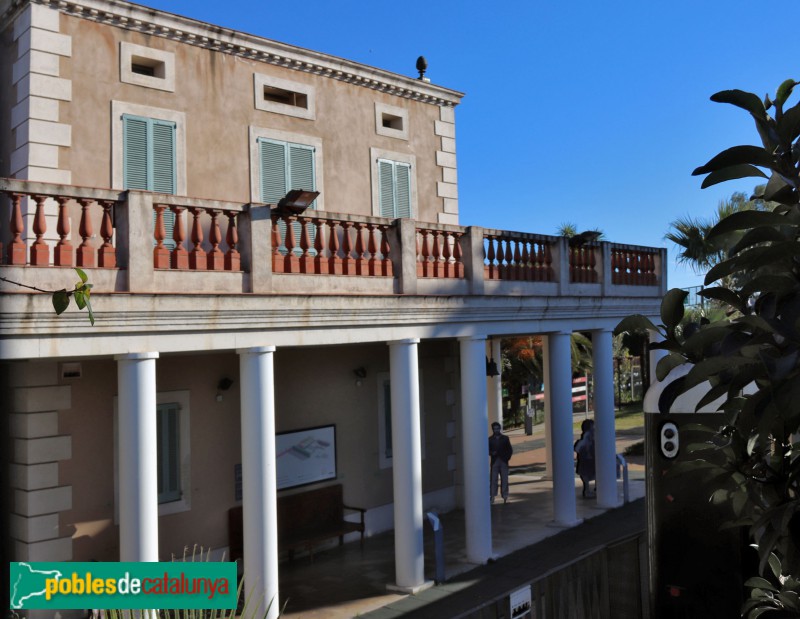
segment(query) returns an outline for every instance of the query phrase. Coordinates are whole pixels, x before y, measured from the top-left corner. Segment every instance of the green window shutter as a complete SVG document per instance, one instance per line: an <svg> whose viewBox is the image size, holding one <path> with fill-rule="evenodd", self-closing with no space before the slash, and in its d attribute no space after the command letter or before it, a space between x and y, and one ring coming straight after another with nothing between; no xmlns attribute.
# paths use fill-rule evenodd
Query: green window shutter
<svg viewBox="0 0 800 619"><path fill-rule="evenodd" d="M146 119L123 115L123 151L124 189L148 190L148 124Z"/></svg>
<svg viewBox="0 0 800 619"><path fill-rule="evenodd" d="M180 479L180 442L179 423L180 407L175 403L161 404L157 406L157 459L158 481L158 503L164 503L179 500L181 496Z"/></svg>
<svg viewBox="0 0 800 619"><path fill-rule="evenodd" d="M261 166L261 198L263 202L274 204L280 201L287 193L286 169L288 161L286 144L264 139L259 139Z"/></svg>
<svg viewBox="0 0 800 619"><path fill-rule="evenodd" d="M176 124L172 122L139 117L123 114L123 153L124 189L136 189L174 194L176 190L176 148L175 144ZM173 212L167 209L163 214L165 229L164 246L171 250L176 246L173 237L175 217ZM156 216L154 211L153 218L154 226Z"/></svg>
<svg viewBox="0 0 800 619"><path fill-rule="evenodd" d="M383 384L384 398L384 403L385 407L383 412L384 416L384 431L385 453L385 458L390 460L393 456L392 443L392 429L391 406L391 394L390 381L386 379Z"/></svg>
<svg viewBox="0 0 800 619"><path fill-rule="evenodd" d="M411 202L410 179L410 165L402 163L395 163L395 193L396 217L403 218L411 218Z"/></svg>
<svg viewBox="0 0 800 619"><path fill-rule="evenodd" d="M379 159L378 165L380 212L382 217L395 218L408 218L412 217L411 208L411 189L410 185L411 175L411 164Z"/></svg>
<svg viewBox="0 0 800 619"><path fill-rule="evenodd" d="M394 198L394 188L393 171L394 167L391 161L378 160L379 187L380 197L380 213L382 217L392 218L396 217Z"/></svg>

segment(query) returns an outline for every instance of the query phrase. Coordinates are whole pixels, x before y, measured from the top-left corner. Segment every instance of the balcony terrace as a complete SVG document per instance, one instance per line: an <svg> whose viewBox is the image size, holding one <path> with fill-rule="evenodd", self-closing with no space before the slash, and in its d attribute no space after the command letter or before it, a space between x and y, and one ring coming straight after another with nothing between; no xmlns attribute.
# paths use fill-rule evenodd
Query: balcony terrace
<svg viewBox="0 0 800 619"><path fill-rule="evenodd" d="M0 276L48 290L64 287L64 268L78 266L88 273L94 293L167 293L284 294L473 295L631 297L659 297L664 293L665 249L600 242L573 247L562 237L476 227L466 227L308 210L301 216L278 215L273 205L224 202L137 191L116 191L0 178L0 192L9 198L10 214L1 221ZM24 240L23 201L27 200L34 238ZM175 217L172 235L166 235L164 221L169 212ZM14 284L0 282L0 292L20 291Z"/></svg>

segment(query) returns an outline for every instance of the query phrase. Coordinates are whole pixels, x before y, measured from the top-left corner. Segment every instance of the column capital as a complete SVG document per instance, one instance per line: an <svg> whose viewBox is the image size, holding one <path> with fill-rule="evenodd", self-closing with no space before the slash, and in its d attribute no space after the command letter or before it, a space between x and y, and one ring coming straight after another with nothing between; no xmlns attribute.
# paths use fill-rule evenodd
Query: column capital
<svg viewBox="0 0 800 619"><path fill-rule="evenodd" d="M486 341L488 338L484 335L473 335L469 336L464 336L457 338L459 342L476 341Z"/></svg>
<svg viewBox="0 0 800 619"><path fill-rule="evenodd" d="M138 360L142 360L155 359L159 358L159 352L140 352L138 353L130 353L115 355L114 358L117 361L131 360L133 361Z"/></svg>
<svg viewBox="0 0 800 619"><path fill-rule="evenodd" d="M240 355L253 354L253 355L260 354L273 353L277 350L275 346L269 345L271 346L262 346L247 348L242 348L236 349L236 353Z"/></svg>
<svg viewBox="0 0 800 619"><path fill-rule="evenodd" d="M405 339L389 341L387 343L388 346L399 345L412 345L420 343L420 338L407 338Z"/></svg>

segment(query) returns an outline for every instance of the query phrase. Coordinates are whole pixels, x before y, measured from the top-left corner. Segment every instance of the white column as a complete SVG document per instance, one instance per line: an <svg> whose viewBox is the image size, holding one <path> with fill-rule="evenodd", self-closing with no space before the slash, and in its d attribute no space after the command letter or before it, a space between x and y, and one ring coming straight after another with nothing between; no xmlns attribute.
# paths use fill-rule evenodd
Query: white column
<svg viewBox="0 0 800 619"><path fill-rule="evenodd" d="M554 524L558 526L571 527L581 522L576 515L576 499L573 448L573 425L570 332L565 332L550 333L548 339L550 374L551 431L553 457L553 478Z"/></svg>
<svg viewBox="0 0 800 619"><path fill-rule="evenodd" d="M489 427L485 373L485 338L480 337L460 338L461 392L462 414L462 456L464 476L464 493L466 548L467 561L484 565L491 557L492 545L491 521L489 493L488 442Z"/></svg>
<svg viewBox="0 0 800 619"><path fill-rule="evenodd" d="M418 338L390 342L390 372L392 443L392 458L394 493L395 556L396 585L390 588L414 593L425 585L424 569L422 487L419 376L418 365Z"/></svg>
<svg viewBox="0 0 800 619"><path fill-rule="evenodd" d="M279 609L278 584L277 489L276 474L275 419L274 392L274 346L237 350L240 356L241 428L243 506L243 546L244 550L245 598L255 605L254 616L262 617L269 606L268 619L277 618Z"/></svg>
<svg viewBox="0 0 800 619"><path fill-rule="evenodd" d="M156 382L156 360L159 356L157 352L127 354L116 356L118 375L118 421L119 479L120 560L124 562L155 562L159 561L158 548L158 488L157 465Z"/></svg>
<svg viewBox="0 0 800 619"><path fill-rule="evenodd" d="M618 506L616 475L616 449L613 374L613 339L612 332L607 330L597 330L592 332L594 388L595 450L597 501L599 507L610 508Z"/></svg>
<svg viewBox="0 0 800 619"><path fill-rule="evenodd" d="M489 358L495 360L499 374L493 377L487 377L487 387L489 419L493 422L503 424L502 391L502 376L501 341L499 338L489 339Z"/></svg>
<svg viewBox="0 0 800 619"><path fill-rule="evenodd" d="M552 445L552 436L551 432L552 424L551 406L550 385L550 368L549 337L546 335L542 335L543 357L543 383L545 391L545 398L543 402L544 413L545 453L545 478L552 479L552 460L553 456Z"/></svg>

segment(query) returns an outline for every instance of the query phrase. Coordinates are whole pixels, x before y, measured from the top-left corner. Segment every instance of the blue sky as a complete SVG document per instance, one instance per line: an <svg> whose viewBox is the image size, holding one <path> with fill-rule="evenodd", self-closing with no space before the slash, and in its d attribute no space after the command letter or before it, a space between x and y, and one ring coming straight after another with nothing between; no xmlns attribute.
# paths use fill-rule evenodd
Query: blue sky
<svg viewBox="0 0 800 619"><path fill-rule="evenodd" d="M729 146L759 142L749 115L737 108L708 101L712 93L731 87L771 95L785 78L800 78L792 27L800 17L800 4L793 0L768 6L742 0L672 0L668 2L622 0L557 2L553 0L479 2L472 0L412 0L402 3L313 0L297 3L245 0L223 3L200 0L150 0L149 6L412 76L417 56L426 55L431 82L467 93L456 112L461 224L551 234L564 222L574 222L580 230L600 227L613 242L669 247L671 287L702 283L688 268L674 265L675 248L663 239L671 221L682 215L709 216L719 200L737 190L750 192L755 184L747 179L700 190L701 178L690 176L692 170Z"/></svg>

